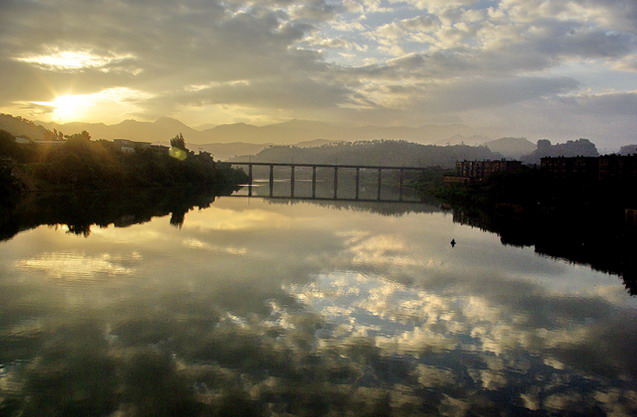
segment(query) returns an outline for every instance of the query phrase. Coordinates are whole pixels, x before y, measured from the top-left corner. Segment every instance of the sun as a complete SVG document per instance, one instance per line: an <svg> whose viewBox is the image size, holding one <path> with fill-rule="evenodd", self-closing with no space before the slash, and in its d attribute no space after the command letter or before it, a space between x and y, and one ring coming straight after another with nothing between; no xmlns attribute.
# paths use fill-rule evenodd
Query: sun
<svg viewBox="0 0 637 417"><path fill-rule="evenodd" d="M94 103L90 95L65 95L56 97L53 101L46 103L53 108L52 120L57 121L69 121L76 120L82 117L86 112Z"/></svg>

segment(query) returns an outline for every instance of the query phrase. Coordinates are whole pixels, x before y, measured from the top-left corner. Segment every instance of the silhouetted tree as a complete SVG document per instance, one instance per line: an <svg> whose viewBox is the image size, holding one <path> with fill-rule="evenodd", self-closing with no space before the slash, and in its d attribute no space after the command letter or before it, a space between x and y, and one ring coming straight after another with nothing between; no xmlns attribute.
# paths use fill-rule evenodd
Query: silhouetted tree
<svg viewBox="0 0 637 417"><path fill-rule="evenodd" d="M75 142L77 143L82 142L86 143L89 142L91 137L89 133L85 130L84 130L80 133L78 133L70 135L64 136L66 137L68 142Z"/></svg>
<svg viewBox="0 0 637 417"><path fill-rule="evenodd" d="M182 134L180 132L178 135L171 139L170 138L170 143L172 147L178 148L183 150L187 150L186 146L185 145L185 140Z"/></svg>

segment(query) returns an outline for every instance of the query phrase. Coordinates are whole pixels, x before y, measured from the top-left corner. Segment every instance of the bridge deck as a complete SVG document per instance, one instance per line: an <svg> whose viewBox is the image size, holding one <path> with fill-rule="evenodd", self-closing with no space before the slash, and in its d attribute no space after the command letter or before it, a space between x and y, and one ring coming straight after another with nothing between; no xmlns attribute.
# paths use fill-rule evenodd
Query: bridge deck
<svg viewBox="0 0 637 417"><path fill-rule="evenodd" d="M299 163L261 162L223 162L223 164L249 166L274 166L297 167L306 167L329 168L369 169L396 170L425 170L425 167L401 166L375 165L363 165L343 164Z"/></svg>

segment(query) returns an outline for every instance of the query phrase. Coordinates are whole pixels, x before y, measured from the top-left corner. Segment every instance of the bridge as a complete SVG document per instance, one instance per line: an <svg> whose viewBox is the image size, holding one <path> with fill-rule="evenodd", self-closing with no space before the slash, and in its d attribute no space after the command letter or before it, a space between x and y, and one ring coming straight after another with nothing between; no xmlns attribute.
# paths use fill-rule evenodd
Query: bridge
<svg viewBox="0 0 637 417"><path fill-rule="evenodd" d="M403 201L403 192L406 172L421 172L426 169L422 167L388 166L381 165L375 166L370 165L328 164L290 163L258 162L230 162L225 163L234 166L247 167L248 183L248 196L252 196L253 176L253 167L267 167L269 171L268 183L269 187L269 197L274 198L273 192L275 179L274 172L274 167L289 167L290 195L285 198L295 198L295 172L297 168L311 168L312 172L311 183L312 188L311 199L327 199L325 198L317 198L316 192L317 186L317 168L326 168L333 171L333 201L338 199L339 171L345 169L354 170L355 174L355 196L345 200L360 201ZM398 185L399 191L398 196L398 200L385 200L381 199L381 190L383 173L389 171L397 171L399 176ZM371 170L377 172L376 183L376 199L360 200L360 183L362 170Z"/></svg>

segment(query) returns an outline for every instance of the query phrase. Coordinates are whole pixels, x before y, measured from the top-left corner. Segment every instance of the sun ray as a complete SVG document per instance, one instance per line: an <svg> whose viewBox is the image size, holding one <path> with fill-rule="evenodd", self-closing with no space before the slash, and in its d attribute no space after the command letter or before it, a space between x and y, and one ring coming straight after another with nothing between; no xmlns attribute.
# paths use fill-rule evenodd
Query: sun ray
<svg viewBox="0 0 637 417"><path fill-rule="evenodd" d="M89 95L62 95L57 97L53 100L48 102L35 102L35 104L41 105L51 109L51 117L52 121L65 122L76 120L82 117L86 112L88 108L94 105L93 98Z"/></svg>

